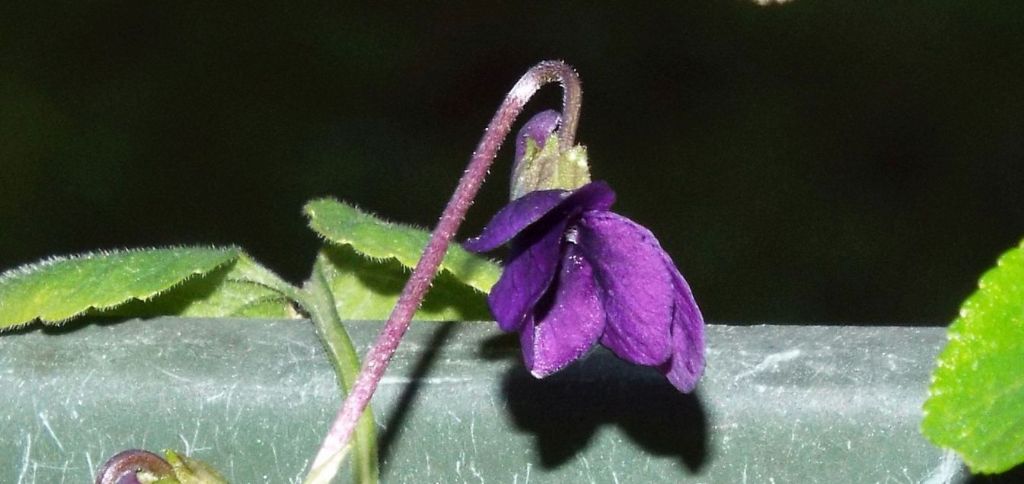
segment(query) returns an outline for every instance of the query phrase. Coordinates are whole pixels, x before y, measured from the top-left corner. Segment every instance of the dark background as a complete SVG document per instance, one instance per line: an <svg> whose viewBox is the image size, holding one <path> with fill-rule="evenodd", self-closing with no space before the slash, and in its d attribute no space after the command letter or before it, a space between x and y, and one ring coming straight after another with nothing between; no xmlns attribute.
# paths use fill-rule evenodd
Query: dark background
<svg viewBox="0 0 1024 484"><path fill-rule="evenodd" d="M745 1L610 7L581 4L355 6L346 3L78 2L0 6L0 267L7 268L53 255L105 248L182 244L238 244L294 282L304 279L319 244L299 211L306 199L331 194L398 221L432 226L494 109L517 78L536 61L558 57L574 65L583 77L585 97L578 139L589 147L594 177L609 181L619 194L618 211L652 228L688 278L709 321L904 324L949 322L984 270L1024 235L1024 7L1014 2L820 2L800 0L767 9ZM504 150L460 237L472 236L506 200L510 152ZM557 107L560 92L551 86L528 109Z"/></svg>

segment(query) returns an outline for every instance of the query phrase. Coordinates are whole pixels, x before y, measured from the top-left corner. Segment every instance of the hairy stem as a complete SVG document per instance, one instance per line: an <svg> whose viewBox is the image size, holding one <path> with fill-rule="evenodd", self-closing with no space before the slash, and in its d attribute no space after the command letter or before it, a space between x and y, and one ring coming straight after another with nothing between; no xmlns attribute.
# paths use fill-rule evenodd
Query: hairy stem
<svg viewBox="0 0 1024 484"><path fill-rule="evenodd" d="M526 103L541 86L557 80L563 87L563 125L559 132L560 145L564 149L572 148L581 102L581 91L578 77L571 67L560 61L544 61L531 68L512 88L498 109L488 126L439 222L401 294L385 326L365 358L362 371L327 434L310 468L324 479L316 482L329 482L338 469L326 469L327 465L339 461L338 456L343 453L361 414L366 407L431 283L452 239L483 182L488 170L513 123Z"/></svg>

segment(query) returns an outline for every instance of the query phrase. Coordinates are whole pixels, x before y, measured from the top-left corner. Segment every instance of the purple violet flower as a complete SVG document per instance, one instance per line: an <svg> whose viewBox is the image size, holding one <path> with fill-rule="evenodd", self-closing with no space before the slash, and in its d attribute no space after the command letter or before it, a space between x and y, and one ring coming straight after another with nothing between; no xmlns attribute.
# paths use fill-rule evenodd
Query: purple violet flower
<svg viewBox="0 0 1024 484"><path fill-rule="evenodd" d="M510 252L502 275L489 294L489 303L501 330L519 332L525 365L538 379L551 374L579 358L598 342L631 363L657 367L682 393L693 390L704 368L704 323L689 286L652 233L635 222L610 211L616 195L606 183L596 180L574 190L550 189L531 191L511 202L496 215L479 236L463 243L468 250L485 253L509 242ZM542 145L558 123L543 112L526 124L516 140L518 146L529 138ZM517 166L525 150L517 146Z"/></svg>

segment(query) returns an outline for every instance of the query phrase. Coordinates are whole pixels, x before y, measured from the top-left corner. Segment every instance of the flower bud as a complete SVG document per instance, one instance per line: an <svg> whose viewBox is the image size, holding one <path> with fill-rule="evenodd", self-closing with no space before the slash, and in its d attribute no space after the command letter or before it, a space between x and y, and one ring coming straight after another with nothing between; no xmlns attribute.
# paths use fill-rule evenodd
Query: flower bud
<svg viewBox="0 0 1024 484"><path fill-rule="evenodd" d="M132 449L118 453L103 464L97 473L96 484L138 484L144 482L152 482L171 477L175 474L170 464L158 455L144 450Z"/></svg>

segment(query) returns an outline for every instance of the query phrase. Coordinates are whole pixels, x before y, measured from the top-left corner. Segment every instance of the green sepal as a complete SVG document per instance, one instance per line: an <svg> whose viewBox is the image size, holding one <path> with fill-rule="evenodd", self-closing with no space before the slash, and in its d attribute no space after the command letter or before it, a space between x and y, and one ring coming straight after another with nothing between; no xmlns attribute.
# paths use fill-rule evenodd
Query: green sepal
<svg viewBox="0 0 1024 484"><path fill-rule="evenodd" d="M165 450L165 458L171 466L174 472L174 476L176 480L168 482L176 482L180 484L227 484L228 481L209 465L199 460L183 455L180 456L172 450Z"/></svg>
<svg viewBox="0 0 1024 484"><path fill-rule="evenodd" d="M511 188L511 199L515 200L532 191L559 189L572 191L590 182L590 174L586 148L579 144L565 151L561 151L557 134L553 134L546 140L542 150L532 138L527 138L525 151L522 159L517 162L513 170Z"/></svg>

